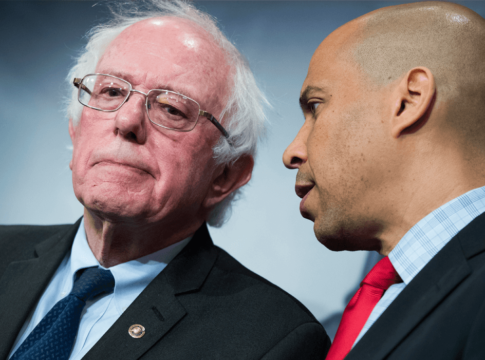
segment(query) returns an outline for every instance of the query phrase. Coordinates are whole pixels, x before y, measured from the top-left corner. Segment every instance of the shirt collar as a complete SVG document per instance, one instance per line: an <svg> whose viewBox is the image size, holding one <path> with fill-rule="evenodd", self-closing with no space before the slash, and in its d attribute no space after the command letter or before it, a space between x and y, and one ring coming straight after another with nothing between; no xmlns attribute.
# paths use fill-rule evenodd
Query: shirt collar
<svg viewBox="0 0 485 360"><path fill-rule="evenodd" d="M485 211L485 187L481 187L470 191L452 200L430 213L409 230L390 253L389 258L391 262L405 284L407 285L419 272L452 238L475 218Z"/></svg>
<svg viewBox="0 0 485 360"><path fill-rule="evenodd" d="M177 256L190 241L193 235L163 249L137 259L120 264L109 268L115 280L114 299L116 307L120 314L125 310L146 287L168 264L171 260ZM72 289L74 277L78 270L94 266L98 266L104 269L99 263L92 252L87 241L84 225L84 218L82 220L75 236L68 265L69 273L64 289L68 289L67 294Z"/></svg>

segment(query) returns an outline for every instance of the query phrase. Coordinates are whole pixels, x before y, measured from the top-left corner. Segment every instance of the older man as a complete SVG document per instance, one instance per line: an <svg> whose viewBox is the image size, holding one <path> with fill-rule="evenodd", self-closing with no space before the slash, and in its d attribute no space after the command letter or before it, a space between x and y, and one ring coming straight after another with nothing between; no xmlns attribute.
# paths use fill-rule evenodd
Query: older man
<svg viewBox="0 0 485 360"><path fill-rule="evenodd" d="M135 12L135 18L117 14L113 22L94 31L83 54L70 74L74 92L70 108L69 132L73 142L72 170L75 195L84 206L84 217L74 225L48 226L12 226L0 228L0 358L21 359L268 359L324 358L330 343L323 328L298 301L242 266L229 255L212 244L205 222L218 224L235 192L250 180L256 142L262 128L261 104L264 99L255 85L251 72L235 48L222 34L209 17L183 2L161 2L153 4L151 12Z"/></svg>
<svg viewBox="0 0 485 360"><path fill-rule="evenodd" d="M314 222L314 231L319 241L331 250L376 250L386 256L367 275L346 309L327 359L485 359L483 341L485 334L485 214L485 101L485 20L467 8L455 4L431 2L389 7L367 14L337 29L324 40L313 55L301 93L300 101L306 121L283 157L286 167L297 170L296 193L303 198L300 207L302 215Z"/></svg>

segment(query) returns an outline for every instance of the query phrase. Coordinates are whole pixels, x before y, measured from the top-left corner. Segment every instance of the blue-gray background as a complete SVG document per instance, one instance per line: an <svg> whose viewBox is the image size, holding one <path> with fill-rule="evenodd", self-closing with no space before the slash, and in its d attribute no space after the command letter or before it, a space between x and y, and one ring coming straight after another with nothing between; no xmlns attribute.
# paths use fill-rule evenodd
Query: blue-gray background
<svg viewBox="0 0 485 360"><path fill-rule="evenodd" d="M365 260L364 252L332 253L316 241L313 232L313 224L301 218L299 211L299 199L294 192L295 173L285 169L281 160L283 151L295 136L303 121L297 101L310 59L317 46L330 32L350 20L375 9L398 3L378 1L311 2L201 1L195 5L216 17L224 32L248 59L255 75L274 107L268 114L271 123L267 140L260 148L252 181L246 188L245 195L235 206L231 220L221 229L209 229L216 243L227 250L245 265L286 290L303 302L321 320L344 307L344 296L358 283ZM69 139L66 116L63 111L63 97L66 92L65 77L76 55L85 44L85 32L108 17L107 7L88 1L71 2L24 1L0 3L0 224L40 224L73 223L82 213L82 207L73 195L71 183ZM485 17L485 1L459 2Z"/></svg>

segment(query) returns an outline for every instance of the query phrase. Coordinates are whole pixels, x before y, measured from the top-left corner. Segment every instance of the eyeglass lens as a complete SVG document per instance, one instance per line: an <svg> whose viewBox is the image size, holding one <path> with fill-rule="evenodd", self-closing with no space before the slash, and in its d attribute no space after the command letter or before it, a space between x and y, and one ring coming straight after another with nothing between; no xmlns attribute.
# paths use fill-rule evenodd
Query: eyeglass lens
<svg viewBox="0 0 485 360"><path fill-rule="evenodd" d="M180 94L167 90L151 90L148 94L146 102L146 106L149 119L156 124L171 129L186 131L194 128L198 118L200 109L198 104L194 101ZM131 86L129 83L115 77L107 75L89 75L84 78L80 87L79 96L79 100L82 104L98 110L107 111L114 111L118 109L130 95Z"/></svg>

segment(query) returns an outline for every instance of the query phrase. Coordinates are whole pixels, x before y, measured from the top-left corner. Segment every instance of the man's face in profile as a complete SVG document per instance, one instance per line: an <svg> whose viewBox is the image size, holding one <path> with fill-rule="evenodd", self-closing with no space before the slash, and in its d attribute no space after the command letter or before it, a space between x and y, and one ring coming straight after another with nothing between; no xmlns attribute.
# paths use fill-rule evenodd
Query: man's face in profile
<svg viewBox="0 0 485 360"><path fill-rule="evenodd" d="M362 72L353 58L351 49L343 49L342 45L347 44L356 26L351 23L331 34L317 49L310 63L308 74L303 84L301 94L301 105L305 118L305 123L295 139L286 150L283 158L287 168L299 168L296 183L296 190L299 196L303 198L300 208L302 215L314 222L314 230L318 239L331 250L342 250L363 249L373 244L361 245L358 241L362 232L373 231L372 214L375 209L368 204L376 204L375 198L379 194L374 184L379 183L380 169L380 161L376 161L382 154L379 140L384 134L381 119L386 110L382 98L382 92Z"/></svg>
<svg viewBox="0 0 485 360"><path fill-rule="evenodd" d="M212 148L221 135L214 126L203 117L191 132L179 132L154 126L148 119L145 106L145 95L134 92L123 106L115 112L105 112L84 108L80 122L72 128L71 133L74 149L72 163L74 191L78 199L91 211L117 221L129 219L144 219L148 223L166 219L169 226L178 226L188 218L195 216L208 192L215 170ZM147 93L150 89L166 89L181 93L197 101L201 108L218 116L221 112L227 91L226 85L227 65L220 50L212 44L204 33L185 22L168 18L161 18L140 22L126 29L110 44L97 66L96 73L114 75L130 82L134 89Z"/></svg>

